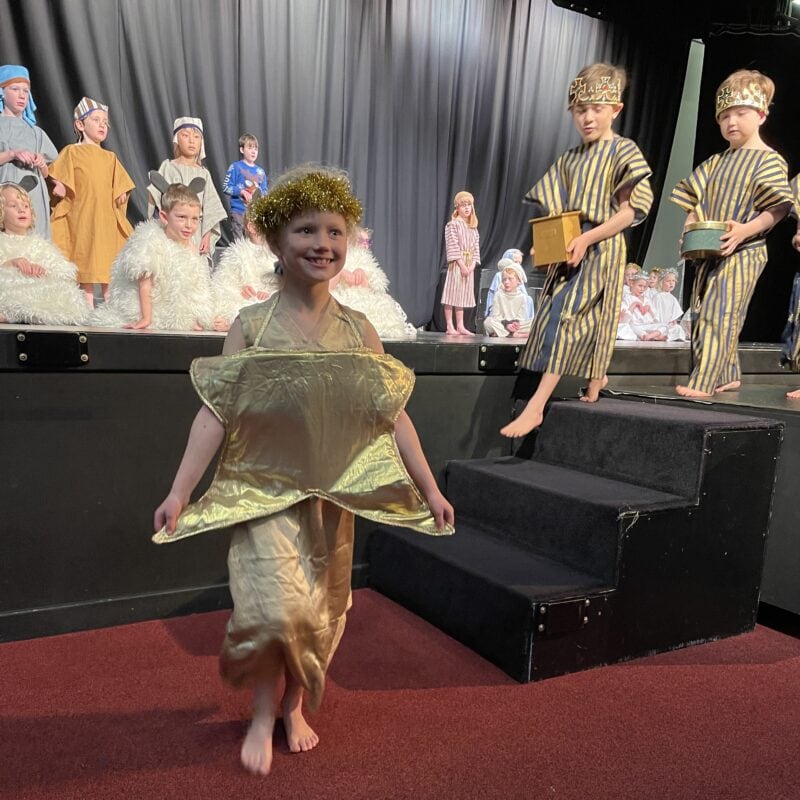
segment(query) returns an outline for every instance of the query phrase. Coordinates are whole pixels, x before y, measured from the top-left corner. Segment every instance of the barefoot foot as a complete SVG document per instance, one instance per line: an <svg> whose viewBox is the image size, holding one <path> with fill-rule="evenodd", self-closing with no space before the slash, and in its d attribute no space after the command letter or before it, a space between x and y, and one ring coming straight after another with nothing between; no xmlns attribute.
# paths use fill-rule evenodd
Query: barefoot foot
<svg viewBox="0 0 800 800"><path fill-rule="evenodd" d="M463 336L472 336L473 334L472 332L464 327L461 327L457 328L457 334Z"/></svg>
<svg viewBox="0 0 800 800"><path fill-rule="evenodd" d="M507 425L500 430L501 435L510 438L516 438L523 437L535 428L541 425L543 420L543 410L528 404L518 417L513 420Z"/></svg>
<svg viewBox="0 0 800 800"><path fill-rule="evenodd" d="M677 393L681 396L689 398L704 399L713 397L713 394L692 389L686 386L678 385L675 388Z"/></svg>
<svg viewBox="0 0 800 800"><path fill-rule="evenodd" d="M267 775L270 771L272 760L272 739L274 724L274 719L270 721L253 719L241 748L241 762L243 767L253 774L262 775Z"/></svg>
<svg viewBox="0 0 800 800"><path fill-rule="evenodd" d="M719 393L727 391L737 391L741 385L741 381L737 380L719 386L715 388L715 393Z"/></svg>
<svg viewBox="0 0 800 800"><path fill-rule="evenodd" d="M304 717L300 708L290 710L285 708L282 717L289 749L293 753L307 752L316 747L319 742L319 737L316 733L308 724Z"/></svg>
<svg viewBox="0 0 800 800"><path fill-rule="evenodd" d="M789 399L800 399L800 389L790 391L786 393L786 397Z"/></svg>
<svg viewBox="0 0 800 800"><path fill-rule="evenodd" d="M445 330L446 335L454 336L458 335L458 331L453 327L447 327L446 332Z"/></svg>
<svg viewBox="0 0 800 800"><path fill-rule="evenodd" d="M594 379L590 380L586 389L580 398L581 401L593 403L598 401L599 397L600 391L606 387L608 383L608 379L605 375L602 379Z"/></svg>

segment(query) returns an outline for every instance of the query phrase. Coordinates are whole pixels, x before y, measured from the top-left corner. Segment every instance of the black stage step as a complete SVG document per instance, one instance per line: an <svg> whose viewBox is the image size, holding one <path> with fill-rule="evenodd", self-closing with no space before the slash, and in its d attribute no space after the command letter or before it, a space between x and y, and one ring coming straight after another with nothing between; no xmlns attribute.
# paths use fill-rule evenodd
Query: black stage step
<svg viewBox="0 0 800 800"><path fill-rule="evenodd" d="M530 460L515 457L451 462L447 474L447 494L456 509L457 533L452 537L430 538L398 530L384 530L370 538L370 580L373 586L476 650L520 681L535 680L741 632L754 627L763 554L782 426L771 421L711 412L604 400L594 405L577 402L555 403L548 412Z"/></svg>

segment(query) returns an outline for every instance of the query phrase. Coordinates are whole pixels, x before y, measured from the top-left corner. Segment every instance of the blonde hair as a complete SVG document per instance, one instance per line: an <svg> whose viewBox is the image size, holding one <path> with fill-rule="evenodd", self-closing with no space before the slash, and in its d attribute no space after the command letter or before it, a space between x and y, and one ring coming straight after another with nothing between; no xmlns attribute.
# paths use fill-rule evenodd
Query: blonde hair
<svg viewBox="0 0 800 800"><path fill-rule="evenodd" d="M737 94L745 93L749 89L754 86L761 90L765 98L767 108L763 111L768 114L768 108L772 101L775 91L775 85L773 80L764 74L757 70L740 69L729 75L720 85L717 89L716 95L719 96L722 90L726 88Z"/></svg>
<svg viewBox="0 0 800 800"><path fill-rule="evenodd" d="M472 211L470 216L466 223L469 228L478 228L478 220L475 208L473 195L469 192L465 190L460 190L455 196L453 202L454 209L450 219L455 219L459 217L458 207L461 202L468 201L472 204Z"/></svg>
<svg viewBox="0 0 800 800"><path fill-rule="evenodd" d="M161 210L168 214L176 205L181 204L195 205L201 208L201 203L198 195L184 184L176 183L169 185L162 195L161 200Z"/></svg>
<svg viewBox="0 0 800 800"><path fill-rule="evenodd" d="M677 271L669 269L663 269L659 277L658 282L659 289L661 289L665 280L671 275L675 280L676 285L677 287L678 276Z"/></svg>
<svg viewBox="0 0 800 800"><path fill-rule="evenodd" d="M582 68L573 81L571 87L580 81L587 86L596 86L600 81L608 79L610 83L618 83L620 102L623 93L627 85L627 74L625 69L621 67L602 62L598 62ZM570 105L577 104L584 104L580 101L569 98ZM591 105L593 101L587 100L586 104Z"/></svg>
<svg viewBox="0 0 800 800"><path fill-rule="evenodd" d="M255 143L257 147L259 144L257 137L255 135L248 133L243 133L239 138L238 142L240 148L243 148L246 144L251 143Z"/></svg>
<svg viewBox="0 0 800 800"><path fill-rule="evenodd" d="M29 195L20 187L12 183L0 185L0 231L5 231L5 210L6 200L4 194L5 189L13 191L28 204L31 212L31 222L28 230L32 231L35 225L36 215Z"/></svg>

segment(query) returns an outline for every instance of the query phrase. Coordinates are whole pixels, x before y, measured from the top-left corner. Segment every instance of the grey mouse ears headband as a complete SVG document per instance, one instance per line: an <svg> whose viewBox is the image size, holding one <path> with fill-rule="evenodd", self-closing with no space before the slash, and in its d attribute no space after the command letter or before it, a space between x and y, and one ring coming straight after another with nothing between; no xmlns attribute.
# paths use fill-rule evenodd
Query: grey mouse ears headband
<svg viewBox="0 0 800 800"><path fill-rule="evenodd" d="M7 186L14 186L28 193L38 186L39 180L35 175L24 175L19 182L8 181L0 183L0 188Z"/></svg>
<svg viewBox="0 0 800 800"><path fill-rule="evenodd" d="M150 182L159 194L163 195L166 190L172 185L162 174L156 171L149 171L148 176ZM191 180L187 186L188 189L198 195L204 191L206 183L205 179L198 177Z"/></svg>

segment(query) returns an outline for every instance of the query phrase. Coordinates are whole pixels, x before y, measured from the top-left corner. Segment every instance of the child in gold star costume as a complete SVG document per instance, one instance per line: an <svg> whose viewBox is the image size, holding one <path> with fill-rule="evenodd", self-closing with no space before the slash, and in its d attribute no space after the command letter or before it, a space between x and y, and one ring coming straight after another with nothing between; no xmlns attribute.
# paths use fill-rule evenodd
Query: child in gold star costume
<svg viewBox="0 0 800 800"><path fill-rule="evenodd" d="M284 287L266 302L243 309L230 328L221 357L194 361L191 379L205 404L195 419L185 453L169 495L155 513L156 542L164 542L235 524L227 562L234 606L220 657L221 674L229 684L254 688L254 716L240 753L243 766L257 775L269 773L279 688L285 678L285 689L280 706L290 751L308 751L319 741L302 714L304 692L313 710L321 700L327 667L339 641L350 602L353 513L434 534L452 532L453 508L441 493L423 455L415 429L403 409L414 381L411 371L383 352L377 333L364 316L341 305L329 294L329 282L345 264L348 235L360 220L361 208L344 173L324 167L298 167L276 181L268 194L248 206L248 218L256 223L283 267ZM190 495L222 441L224 447L211 489L187 509Z"/></svg>

